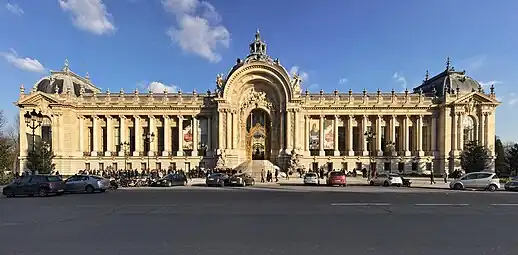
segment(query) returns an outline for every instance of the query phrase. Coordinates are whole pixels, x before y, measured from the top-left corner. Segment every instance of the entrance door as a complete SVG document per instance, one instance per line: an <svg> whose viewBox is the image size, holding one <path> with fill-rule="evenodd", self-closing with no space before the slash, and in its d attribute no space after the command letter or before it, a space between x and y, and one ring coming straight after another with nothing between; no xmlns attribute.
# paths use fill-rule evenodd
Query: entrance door
<svg viewBox="0 0 518 255"><path fill-rule="evenodd" d="M248 157L252 160L266 160L270 158L270 145L271 143L269 135L270 131L270 124L269 116L264 110L260 109L254 109L250 114L247 119L246 131L247 135L246 142L246 148Z"/></svg>

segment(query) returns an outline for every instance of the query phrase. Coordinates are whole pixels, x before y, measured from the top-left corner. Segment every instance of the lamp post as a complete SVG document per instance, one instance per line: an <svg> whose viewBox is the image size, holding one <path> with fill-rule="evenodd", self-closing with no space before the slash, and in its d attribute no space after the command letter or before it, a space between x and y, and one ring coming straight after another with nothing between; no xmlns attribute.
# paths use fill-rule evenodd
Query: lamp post
<svg viewBox="0 0 518 255"><path fill-rule="evenodd" d="M128 142L123 142L119 144L124 154L124 169L126 172L127 168L127 162L129 147L130 147L130 143Z"/></svg>
<svg viewBox="0 0 518 255"><path fill-rule="evenodd" d="M143 136L144 143L147 144L148 151L147 152L147 166L148 170L152 170L150 168L150 150L151 152L150 144L154 141L155 135L152 131L151 133L145 133L141 136Z"/></svg>
<svg viewBox="0 0 518 255"><path fill-rule="evenodd" d="M372 147L374 139L376 138L376 133L372 131L372 129L370 129L370 130L365 132L364 135L366 140L368 144L369 150L369 157L370 161L368 175L368 181L372 180L371 179L372 165L373 159L374 161L373 149Z"/></svg>
<svg viewBox="0 0 518 255"><path fill-rule="evenodd" d="M24 115L26 126L32 130L32 152L34 155L36 149L35 144L36 140L36 136L35 132L37 128L39 128L42 124L44 115L40 112L42 111L37 112L34 108L31 112L27 111Z"/></svg>

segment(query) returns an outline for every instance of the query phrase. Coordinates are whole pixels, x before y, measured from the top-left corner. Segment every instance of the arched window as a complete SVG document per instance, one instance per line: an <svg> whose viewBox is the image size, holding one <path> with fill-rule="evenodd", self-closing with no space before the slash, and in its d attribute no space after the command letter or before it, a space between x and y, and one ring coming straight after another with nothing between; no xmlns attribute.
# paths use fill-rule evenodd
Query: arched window
<svg viewBox="0 0 518 255"><path fill-rule="evenodd" d="M476 124L474 119L472 116L469 116L465 117L463 122L464 144L468 143L468 142L476 140Z"/></svg>

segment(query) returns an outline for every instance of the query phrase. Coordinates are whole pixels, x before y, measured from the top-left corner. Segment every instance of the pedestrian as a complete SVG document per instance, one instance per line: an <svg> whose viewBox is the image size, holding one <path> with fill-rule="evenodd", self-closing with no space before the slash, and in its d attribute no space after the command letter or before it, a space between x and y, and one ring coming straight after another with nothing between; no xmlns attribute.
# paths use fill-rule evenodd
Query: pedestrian
<svg viewBox="0 0 518 255"><path fill-rule="evenodd" d="M264 183L265 181L265 172L264 167L261 171L261 183Z"/></svg>
<svg viewBox="0 0 518 255"><path fill-rule="evenodd" d="M430 175L430 184L435 184L434 176L433 171L432 171Z"/></svg>
<svg viewBox="0 0 518 255"><path fill-rule="evenodd" d="M444 183L447 183L448 181L448 173L446 170L443 175L444 181Z"/></svg>
<svg viewBox="0 0 518 255"><path fill-rule="evenodd" d="M275 169L275 182L278 182L279 181L278 177L279 173L279 170L277 169Z"/></svg>

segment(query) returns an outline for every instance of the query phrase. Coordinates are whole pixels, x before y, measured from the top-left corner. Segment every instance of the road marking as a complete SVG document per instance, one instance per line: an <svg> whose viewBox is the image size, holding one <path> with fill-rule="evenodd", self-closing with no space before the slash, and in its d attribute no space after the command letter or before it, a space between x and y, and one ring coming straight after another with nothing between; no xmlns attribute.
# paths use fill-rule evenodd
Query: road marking
<svg viewBox="0 0 518 255"><path fill-rule="evenodd" d="M518 204L491 204L491 206L518 206Z"/></svg>
<svg viewBox="0 0 518 255"><path fill-rule="evenodd" d="M437 204L413 204L416 206L469 206L469 204L439 204L435 203Z"/></svg>
<svg viewBox="0 0 518 255"><path fill-rule="evenodd" d="M390 204L388 203L332 203L331 206L390 206Z"/></svg>

